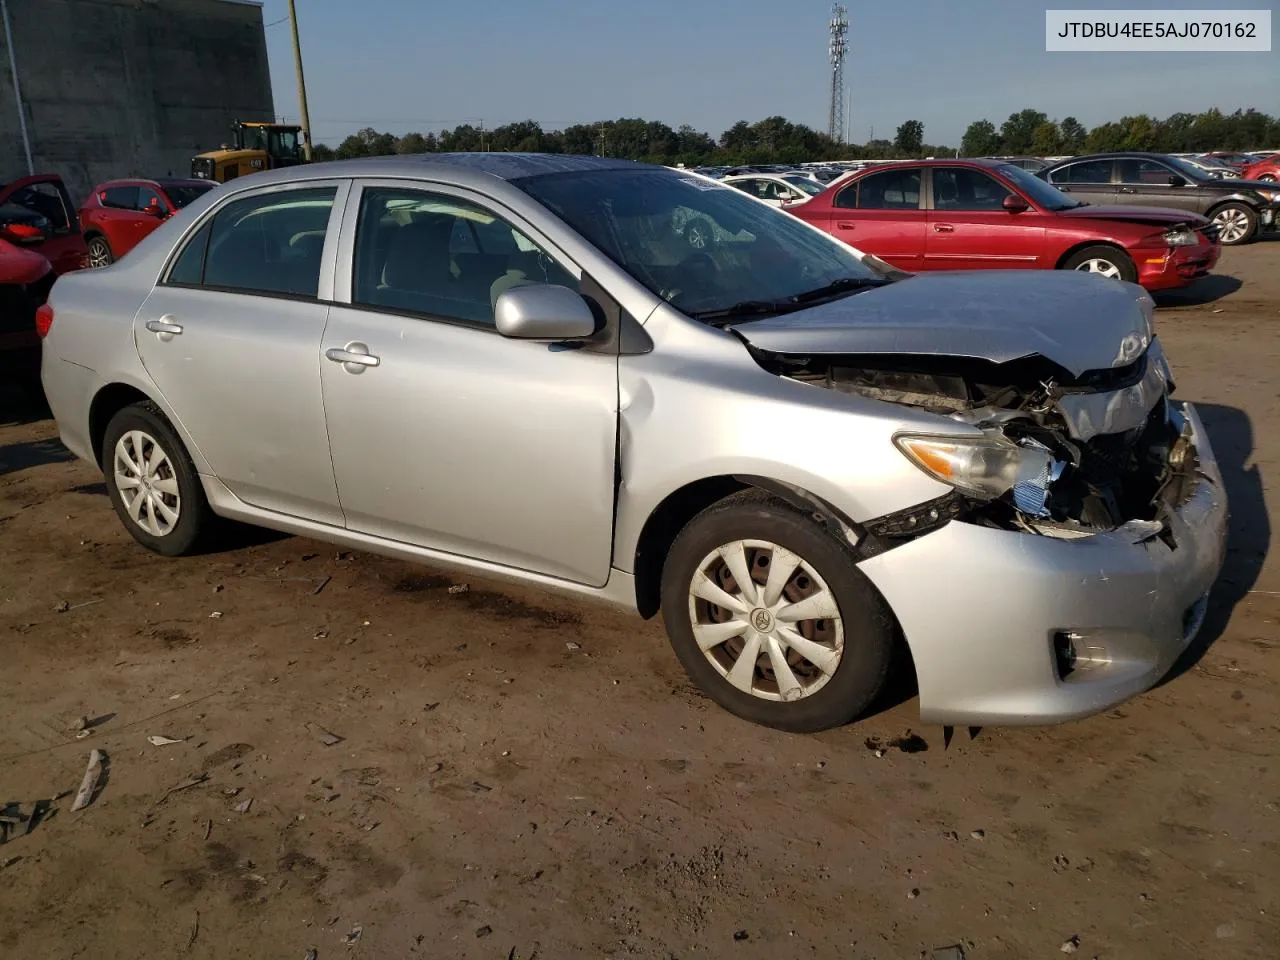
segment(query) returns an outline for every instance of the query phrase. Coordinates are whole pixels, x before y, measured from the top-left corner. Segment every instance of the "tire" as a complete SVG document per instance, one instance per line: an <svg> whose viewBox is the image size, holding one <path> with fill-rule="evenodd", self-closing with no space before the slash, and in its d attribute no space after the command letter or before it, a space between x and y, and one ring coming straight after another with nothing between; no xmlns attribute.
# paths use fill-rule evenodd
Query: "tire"
<svg viewBox="0 0 1280 960"><path fill-rule="evenodd" d="M674 651L692 680L714 701L742 719L789 732L814 732L847 723L873 703L888 677L898 636L895 620L882 598L856 566L852 552L814 519L765 494L750 490L716 503L692 519L675 539L664 564L661 595L663 616ZM762 597L770 562L784 556L786 550L799 561L783 586ZM720 552L725 549L739 570L752 569L752 597L745 599ZM789 621L784 608L802 599L814 606L814 613L834 610L834 616ZM731 610L693 595L693 589L716 596L709 580L741 606L741 617L733 618ZM768 628L748 673L733 668L763 626ZM779 624L795 623L798 644L780 638ZM775 658L782 657L791 680L779 682ZM704 653L695 634L695 621L708 652ZM824 611L816 598L824 596L829 604ZM806 659L821 654L822 663Z"/></svg>
<svg viewBox="0 0 1280 960"><path fill-rule="evenodd" d="M1109 245L1094 245L1082 249L1073 254L1063 262L1061 269L1089 272L1132 283L1138 283L1138 274L1136 265L1130 256L1119 248Z"/></svg>
<svg viewBox="0 0 1280 960"><path fill-rule="evenodd" d="M709 221L701 217L695 217L686 224L684 230L684 236L687 244L695 251L705 251L714 245L716 241L713 227Z"/></svg>
<svg viewBox="0 0 1280 960"><path fill-rule="evenodd" d="M110 421L105 432L101 453L105 482L111 502L126 529L143 546L163 556L178 556L193 552L197 544L210 532L215 520L187 451L163 414L152 403L139 403L122 408ZM130 468L130 461L117 459L127 456L137 465L139 454L152 476L138 484L138 471ZM134 486L121 486L128 478L136 482ZM148 498L158 504L154 508Z"/></svg>
<svg viewBox="0 0 1280 960"><path fill-rule="evenodd" d="M1258 230L1258 217L1256 211L1247 205L1239 202L1229 202L1214 209L1208 215L1213 222L1218 225L1220 232L1220 240L1223 246L1241 245L1252 241L1256 237Z"/></svg>
<svg viewBox="0 0 1280 960"><path fill-rule="evenodd" d="M114 256L109 242L105 237L99 234L94 234L88 240L88 249L89 267L94 268L99 268L107 266L114 262Z"/></svg>
<svg viewBox="0 0 1280 960"><path fill-rule="evenodd" d="M1278 178L1272 174L1263 174L1258 177L1258 181L1269 182L1275 182Z"/></svg>

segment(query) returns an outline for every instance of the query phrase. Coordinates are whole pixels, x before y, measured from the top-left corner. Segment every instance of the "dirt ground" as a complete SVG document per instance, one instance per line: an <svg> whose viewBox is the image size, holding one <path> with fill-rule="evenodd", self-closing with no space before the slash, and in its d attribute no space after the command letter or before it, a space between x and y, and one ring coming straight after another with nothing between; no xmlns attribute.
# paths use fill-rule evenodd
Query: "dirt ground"
<svg viewBox="0 0 1280 960"><path fill-rule="evenodd" d="M1268 958L1280 957L1280 574L1270 519L1280 507L1280 241L1226 251L1218 275L1163 303L1157 320L1184 397L1199 401L1233 500L1231 552L1202 641L1166 684L1109 714L1056 728L944 731L922 725L908 685L871 717L821 736L790 736L738 722L701 697L684 678L659 626L531 590L514 589L266 533L203 557L168 561L141 550L115 520L97 473L62 450L52 423L6 402L0 433L0 795L22 810L78 787L91 747L108 753L107 782L93 805L75 814L66 795L29 831L16 824L0 850L0 956L19 958L555 958L585 956L918 958L957 944L969 960L1023 960L1071 949L1083 958ZM865 743L911 732L928 747L876 755Z"/></svg>

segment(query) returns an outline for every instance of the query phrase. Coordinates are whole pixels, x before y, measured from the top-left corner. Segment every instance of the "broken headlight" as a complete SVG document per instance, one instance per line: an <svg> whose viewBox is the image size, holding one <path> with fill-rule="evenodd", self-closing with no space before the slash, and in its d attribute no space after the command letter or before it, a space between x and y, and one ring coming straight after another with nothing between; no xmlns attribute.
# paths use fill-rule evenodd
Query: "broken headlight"
<svg viewBox="0 0 1280 960"><path fill-rule="evenodd" d="M1016 444L1002 437L985 437L967 438L901 434L894 439L897 446L914 464L936 479L974 497L989 500L997 499L1012 490L1026 491L1030 488L1047 492L1048 485L1062 471L1049 450L1038 443ZM1041 511L1044 505L1042 499L1039 503Z"/></svg>

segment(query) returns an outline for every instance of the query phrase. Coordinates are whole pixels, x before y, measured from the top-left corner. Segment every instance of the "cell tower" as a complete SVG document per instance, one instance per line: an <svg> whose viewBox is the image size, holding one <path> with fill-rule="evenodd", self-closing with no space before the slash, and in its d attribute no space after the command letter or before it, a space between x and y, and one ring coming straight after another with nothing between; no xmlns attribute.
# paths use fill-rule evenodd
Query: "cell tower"
<svg viewBox="0 0 1280 960"><path fill-rule="evenodd" d="M844 91L843 66L847 48L848 21L846 7L835 3L832 10L832 15L829 25L829 52L831 67L831 84L828 135L833 141L842 142L844 138Z"/></svg>

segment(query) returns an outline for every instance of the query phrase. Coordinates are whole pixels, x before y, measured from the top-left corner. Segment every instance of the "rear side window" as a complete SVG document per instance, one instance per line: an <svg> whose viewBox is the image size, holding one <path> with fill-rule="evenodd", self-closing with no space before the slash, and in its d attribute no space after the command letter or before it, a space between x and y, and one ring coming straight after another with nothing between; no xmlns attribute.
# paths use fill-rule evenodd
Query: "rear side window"
<svg viewBox="0 0 1280 960"><path fill-rule="evenodd" d="M333 186L285 191L249 197L227 204L188 242L170 272L170 283L193 283L222 290L316 298L325 237L336 191ZM203 268L197 281L194 264L202 251Z"/></svg>
<svg viewBox="0 0 1280 960"><path fill-rule="evenodd" d="M1169 185L1170 177L1176 175L1172 169L1158 162L1147 159L1130 158L1120 161L1120 181L1127 184L1144 184L1165 186Z"/></svg>
<svg viewBox="0 0 1280 960"><path fill-rule="evenodd" d="M1086 161L1069 165L1053 173L1050 178L1054 183L1107 184L1111 182L1113 162L1109 159L1105 160Z"/></svg>
<svg viewBox="0 0 1280 960"><path fill-rule="evenodd" d="M187 244L171 268L167 282L171 284L198 286L202 280L205 257L212 228L212 222L205 224Z"/></svg>
<svg viewBox="0 0 1280 960"><path fill-rule="evenodd" d="M919 168L904 170L888 170L866 176L852 186L857 188L856 205L857 209L886 210L918 210L920 198L921 172ZM844 199L847 190L839 196Z"/></svg>
<svg viewBox="0 0 1280 960"><path fill-rule="evenodd" d="M102 205L110 208L132 210L138 208L138 202L139 188L135 186L119 186L117 187L110 187L103 191L100 197Z"/></svg>

